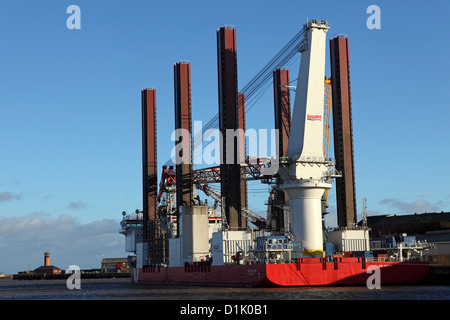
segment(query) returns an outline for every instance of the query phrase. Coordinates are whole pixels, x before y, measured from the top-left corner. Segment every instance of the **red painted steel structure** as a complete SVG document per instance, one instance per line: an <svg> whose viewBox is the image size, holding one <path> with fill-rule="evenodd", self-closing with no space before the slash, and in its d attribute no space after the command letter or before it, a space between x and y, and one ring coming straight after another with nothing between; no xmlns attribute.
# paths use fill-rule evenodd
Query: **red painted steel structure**
<svg viewBox="0 0 450 320"><path fill-rule="evenodd" d="M291 114L290 89L286 86L289 86L290 78L289 69L284 68L280 68L273 71L274 107L275 129L278 130L278 157L286 156L290 130ZM284 192L280 190L274 190L273 206L271 206L272 212L272 219L276 221L276 230L283 231L282 229L284 225L284 211L279 205L286 205L286 198ZM278 184L280 182L278 178L277 180Z"/></svg>
<svg viewBox="0 0 450 320"><path fill-rule="evenodd" d="M143 234L144 240L149 240L148 227L148 222L157 218L157 188L157 139L156 106L156 89L146 88L141 91L142 115L142 150L143 182Z"/></svg>
<svg viewBox="0 0 450 320"><path fill-rule="evenodd" d="M174 100L175 110L175 129L183 129L182 135L175 143L175 147L181 143L182 148L179 155L181 162L176 164L176 213L178 218L178 210L181 206L190 205L193 198L193 188L192 143L191 136L192 132L191 107L191 65L187 62L177 62L174 66Z"/></svg>
<svg viewBox="0 0 450 320"><path fill-rule="evenodd" d="M338 226L352 228L357 222L356 213L355 179L354 160L352 118L350 80L349 50L348 37L338 36L330 40L331 68L333 116L334 140L334 146L336 163L335 166L338 171L342 173L342 178L336 178L337 207L338 217Z"/></svg>
<svg viewBox="0 0 450 320"><path fill-rule="evenodd" d="M275 122L275 129L279 130L278 148L278 152L279 156L286 156L289 137L291 117L290 103L290 91L288 87L290 82L289 69L284 68L280 68L273 72L274 100Z"/></svg>
<svg viewBox="0 0 450 320"><path fill-rule="evenodd" d="M233 148L229 151L227 144L231 145L227 139L227 129L237 130L238 126L238 94L237 71L236 30L234 27L221 27L217 32L217 45L219 108L219 127L222 134L221 159L221 195L226 199L222 203L228 225L231 230L235 230L242 227L241 203L240 166L237 157L238 139L234 139Z"/></svg>
<svg viewBox="0 0 450 320"><path fill-rule="evenodd" d="M362 285L366 285L373 272L373 267L379 268L381 285L415 283L423 281L428 277L430 268L429 263L417 261L407 262L376 262L368 261L364 258L351 257L347 258L343 257L328 261L324 258L307 258L297 259L296 263L272 264L260 264L212 266L206 262L186 263L184 267L158 267L150 266L139 269L134 269L131 273L131 281L138 282L179 284L221 285L244 287L267 287L276 286L280 287L309 286Z"/></svg>
<svg viewBox="0 0 450 320"><path fill-rule="evenodd" d="M239 141L238 139L239 147L239 163L243 164L246 160L246 140L245 131L246 127L245 122L245 93L238 93L238 128L243 130L239 134ZM241 207L248 208L248 203L247 182L241 178L240 186L241 190ZM247 218L242 215L241 218L241 223L242 227L247 227Z"/></svg>

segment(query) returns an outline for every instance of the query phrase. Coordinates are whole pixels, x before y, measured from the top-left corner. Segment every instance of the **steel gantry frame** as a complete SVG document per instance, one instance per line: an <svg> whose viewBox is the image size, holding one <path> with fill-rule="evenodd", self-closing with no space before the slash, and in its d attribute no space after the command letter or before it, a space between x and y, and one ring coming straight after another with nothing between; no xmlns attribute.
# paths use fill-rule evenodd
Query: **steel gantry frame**
<svg viewBox="0 0 450 320"><path fill-rule="evenodd" d="M275 129L278 130L278 143L277 150L279 157L285 157L287 152L291 122L291 103L290 92L291 88L289 87L290 81L290 72L288 68L282 67L284 68L277 68L273 73L274 110ZM287 224L289 219L286 214L286 204L287 200L284 192L279 187L281 183L280 177L277 174L276 179L277 186L272 189L268 202L270 210L270 229L274 232L278 232L282 235L288 229Z"/></svg>
<svg viewBox="0 0 450 320"><path fill-rule="evenodd" d="M234 27L225 26L217 29L217 45L219 84L219 126L220 130L233 129L245 129L245 106L246 94L253 97L263 86L259 83L271 78L265 74L271 74L274 84L275 112L276 127L281 130L279 145L279 155L284 157L286 153L290 128L289 69L279 66L286 62L298 51L298 44L304 35L304 30L300 31L254 79L241 92L237 92L237 78L236 31ZM238 171L238 184L233 193L238 194L240 206L236 205L237 210L247 207L247 198L246 181L259 180L263 182L272 183L276 182L277 176L266 176L262 174L264 168L270 165L270 159L248 158L243 162L242 157L246 158L245 138L237 137L237 143L235 143L235 154L238 149L241 159L235 159L234 166ZM230 168L223 165L213 167L193 170L190 181L191 187L198 183L220 183L230 192ZM324 121L324 157L328 160L330 122L331 114L331 80L325 78ZM164 192L172 192L178 189L175 185L183 185L177 176L178 166L176 171L171 165L168 169L166 164L163 169L158 197L159 202ZM222 154L226 157L226 144L222 144ZM244 219L238 219L237 223L241 225L245 224ZM189 93L189 108L190 106L190 91ZM179 91L176 87L175 94Z"/></svg>
<svg viewBox="0 0 450 320"><path fill-rule="evenodd" d="M274 90L283 90L282 94L275 94L275 103L276 123L276 127L286 132L280 137L279 148L280 156L285 156L289 135L290 108L289 89L284 83L289 83L289 70L285 68L281 68L274 71ZM270 166L272 159L259 157L246 157L245 162L240 164L240 173L241 187L243 182L258 180L270 184L277 183L277 175L271 176L263 175L263 170ZM164 201L173 203L172 194L176 192L176 171L173 166L167 167L165 164L162 169L161 179L159 187L158 202ZM325 159L329 159L329 144L331 113L331 93L332 95L331 80L325 77L324 104L324 109L323 146ZM222 183L221 165L211 167L193 170L191 183L192 185L205 184ZM280 214L277 226L280 227L285 224ZM328 190L327 189L323 197L327 207ZM248 204L241 204L241 212L245 207L248 211ZM283 211L284 205L275 206ZM284 197L279 199L277 203L285 201ZM164 193L168 194L167 198L163 198ZM244 214L244 219L249 216Z"/></svg>
<svg viewBox="0 0 450 320"><path fill-rule="evenodd" d="M149 239L148 226L149 221L155 220L157 216L157 143L156 133L157 131L156 124L156 89L152 88L146 88L141 91L142 123L142 151L143 177L143 225L144 223L143 234L144 240Z"/></svg>
<svg viewBox="0 0 450 320"><path fill-rule="evenodd" d="M269 167L271 163L271 158L247 157L245 163L240 165L240 176L242 181L250 181L259 180L265 183L272 183L274 177L270 176L264 175L264 169ZM199 183L204 184L219 183L222 181L221 168L220 166L216 166L199 169L193 171L193 178L190 184L195 185ZM158 201L159 203L162 199L163 193L168 192L175 192L177 176L173 166L168 167L164 165L162 171L159 188Z"/></svg>
<svg viewBox="0 0 450 320"><path fill-rule="evenodd" d="M221 155L223 160L220 166L221 176L221 193L225 200L224 210L230 229L238 229L242 227L241 208L241 198L240 165L237 156L239 138L235 143L231 144L232 150L227 149L228 144L226 131L230 129L234 130L238 129L239 124L238 117L238 89L237 66L237 52L236 29L231 26L222 26L217 31L217 57L218 79L219 129L223 137L220 143Z"/></svg>
<svg viewBox="0 0 450 320"><path fill-rule="evenodd" d="M193 170L192 141L191 139L192 131L191 91L191 66L189 62L180 61L174 64L174 103L175 125L175 129L181 131L175 142L175 147L178 154L178 147L182 147L178 155L181 161L177 161L176 168L176 215L178 222L180 207L190 205L194 195L194 187L191 182L192 180ZM177 223L177 234L180 234L179 225Z"/></svg>
<svg viewBox="0 0 450 320"><path fill-rule="evenodd" d="M338 222L338 226L352 228L357 224L355 181L352 117L350 74L348 37L344 36L338 36L330 39L330 52L331 78L333 90L332 94L333 116L334 145L336 169L342 173L342 177L336 180L336 195Z"/></svg>

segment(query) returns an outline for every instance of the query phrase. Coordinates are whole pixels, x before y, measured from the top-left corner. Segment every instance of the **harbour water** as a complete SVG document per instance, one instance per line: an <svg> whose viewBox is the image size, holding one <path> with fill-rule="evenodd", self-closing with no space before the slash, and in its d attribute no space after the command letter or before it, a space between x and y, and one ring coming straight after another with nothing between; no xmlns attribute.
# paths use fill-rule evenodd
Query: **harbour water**
<svg viewBox="0 0 450 320"><path fill-rule="evenodd" d="M114 318L128 318L142 314L153 317L157 314L162 314L168 319L199 319L203 318L216 319L277 319L290 318L294 314L312 310L322 316L336 315L341 317L343 312L347 315L365 316L369 314L415 317L417 310L440 310L448 307L450 296L450 286L433 285L409 286L386 286L371 290L366 287L317 287L295 288L248 288L210 287L175 285L160 285L137 283L131 283L129 279L81 279L81 289L68 289L65 280L14 280L4 279L0 280L0 308L18 310L22 314L27 313L31 316L52 311L54 315L59 315L86 318L95 315Z"/></svg>
<svg viewBox="0 0 450 320"><path fill-rule="evenodd" d="M81 279L81 288L69 290L66 284L66 280L20 280L4 279L0 280L0 300L7 300L136 300L252 300L368 300L450 300L450 286L430 285L384 286L379 289L369 289L365 286L355 287L313 287L291 288L245 288L223 287L211 287L176 285L160 285L140 283L131 283L129 278L115 279Z"/></svg>

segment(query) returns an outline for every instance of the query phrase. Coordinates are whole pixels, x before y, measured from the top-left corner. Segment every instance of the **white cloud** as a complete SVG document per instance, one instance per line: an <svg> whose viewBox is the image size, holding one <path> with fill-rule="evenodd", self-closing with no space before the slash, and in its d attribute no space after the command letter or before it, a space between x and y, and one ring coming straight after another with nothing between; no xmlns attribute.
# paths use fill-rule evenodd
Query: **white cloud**
<svg viewBox="0 0 450 320"><path fill-rule="evenodd" d="M395 199L385 199L378 202L383 205L388 205L392 211L402 213L409 214L418 213L433 212L437 212L442 210L438 206L434 205L427 201L422 199L417 200L410 203L402 201Z"/></svg>
<svg viewBox="0 0 450 320"><path fill-rule="evenodd" d="M80 201L75 202L71 202L68 207L68 209L79 210L86 208L88 206L85 203L80 200Z"/></svg>
<svg viewBox="0 0 450 320"><path fill-rule="evenodd" d="M20 200L21 198L21 194L17 194L6 191L1 193L0 194L0 202L4 202L14 200Z"/></svg>
<svg viewBox="0 0 450 320"><path fill-rule="evenodd" d="M7 273L16 273L21 270L34 269L42 265L44 260L44 252L50 252L51 264L63 269L72 264L79 265L82 269L99 268L102 258L126 257L128 253L124 252L124 237L118 233L120 222L112 219L105 219L84 224L80 224L70 215L61 215L55 218L44 212L35 212L29 215L18 217L0 217L0 272Z"/></svg>

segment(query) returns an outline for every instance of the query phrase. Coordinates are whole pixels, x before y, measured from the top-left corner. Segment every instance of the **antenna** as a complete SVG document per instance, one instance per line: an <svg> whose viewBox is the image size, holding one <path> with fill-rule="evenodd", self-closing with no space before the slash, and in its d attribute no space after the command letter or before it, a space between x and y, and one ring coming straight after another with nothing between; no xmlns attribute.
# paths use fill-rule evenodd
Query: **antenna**
<svg viewBox="0 0 450 320"><path fill-rule="evenodd" d="M363 226L365 230L367 227L367 200L368 199L364 198L362 200L363 217Z"/></svg>

